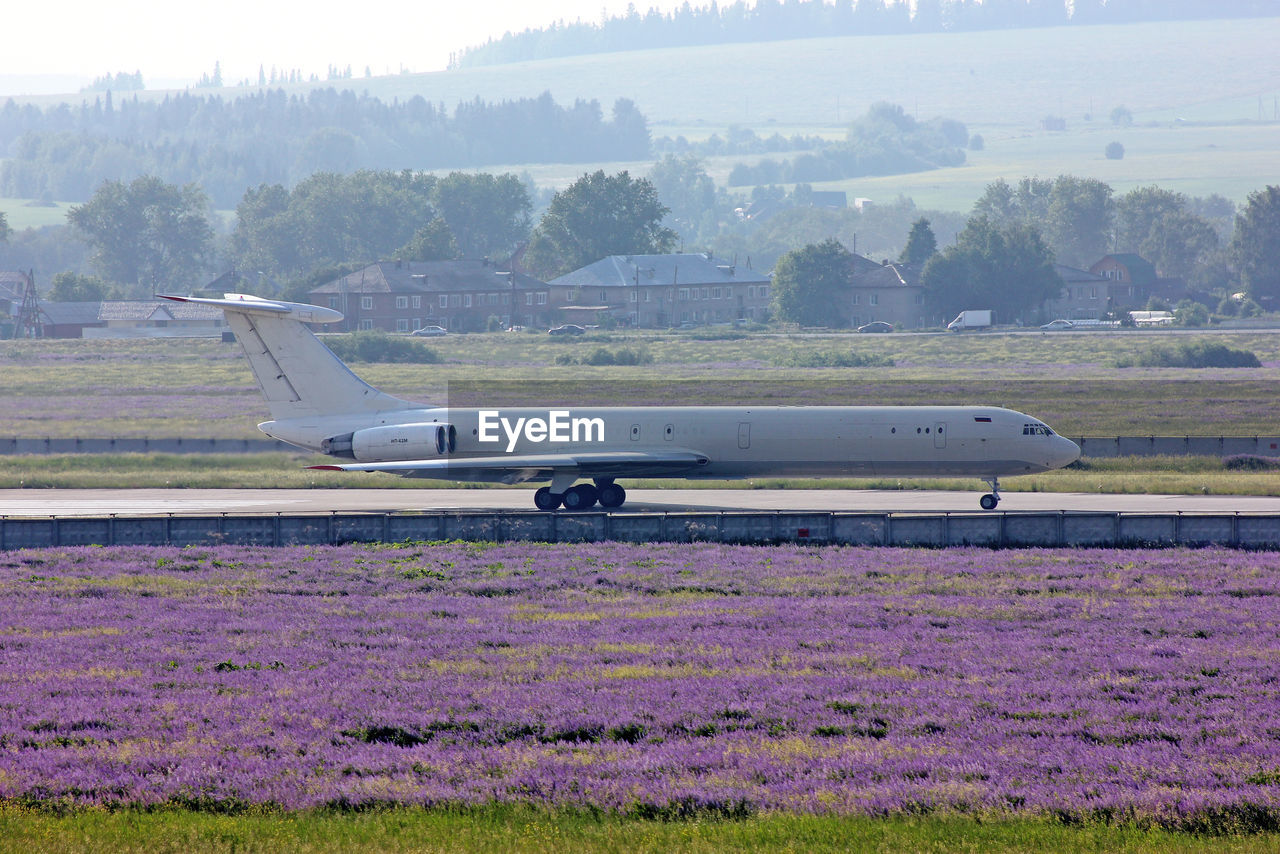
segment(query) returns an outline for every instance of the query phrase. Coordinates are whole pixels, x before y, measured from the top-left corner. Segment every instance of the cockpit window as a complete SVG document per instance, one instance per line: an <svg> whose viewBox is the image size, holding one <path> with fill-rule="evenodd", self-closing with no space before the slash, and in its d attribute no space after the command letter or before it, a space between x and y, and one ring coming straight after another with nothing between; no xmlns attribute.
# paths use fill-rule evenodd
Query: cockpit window
<svg viewBox="0 0 1280 854"><path fill-rule="evenodd" d="M1053 431L1044 424L1034 423L1024 424L1023 435L1039 435L1050 436L1055 435Z"/></svg>

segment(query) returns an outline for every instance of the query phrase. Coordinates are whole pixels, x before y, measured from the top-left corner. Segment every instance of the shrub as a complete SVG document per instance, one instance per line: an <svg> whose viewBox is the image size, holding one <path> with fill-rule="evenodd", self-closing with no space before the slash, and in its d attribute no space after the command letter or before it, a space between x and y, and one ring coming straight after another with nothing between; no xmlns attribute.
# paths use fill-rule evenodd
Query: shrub
<svg viewBox="0 0 1280 854"><path fill-rule="evenodd" d="M1143 367L1173 367L1192 368L1237 367L1261 367L1260 362L1254 353L1250 351L1232 348L1222 344L1203 342L1181 344L1175 347L1159 347L1139 355L1135 360L1121 359L1116 362L1117 367L1131 367L1135 365Z"/></svg>
<svg viewBox="0 0 1280 854"><path fill-rule="evenodd" d="M1223 468L1230 470L1255 471L1268 471L1280 469L1280 458L1248 454L1239 454L1223 458Z"/></svg>
<svg viewBox="0 0 1280 854"><path fill-rule="evenodd" d="M1125 148L1121 143L1114 141L1107 145L1104 152L1107 159L1114 160L1122 160L1125 155Z"/></svg>
<svg viewBox="0 0 1280 854"><path fill-rule="evenodd" d="M1189 300L1182 300L1174 310L1175 322L1182 326L1197 327L1207 325L1210 319L1207 307L1197 302Z"/></svg>
<svg viewBox="0 0 1280 854"><path fill-rule="evenodd" d="M881 354L864 354L853 352L844 353L832 351L791 351L793 352L774 357L774 364L785 367L894 367L894 360Z"/></svg>
<svg viewBox="0 0 1280 854"><path fill-rule="evenodd" d="M325 343L340 359L351 362L433 364L442 361L435 351L418 341L408 337L393 336L382 330L364 330L355 333L326 337Z"/></svg>
<svg viewBox="0 0 1280 854"><path fill-rule="evenodd" d="M569 354L562 354L557 356L553 362L557 365L576 365L607 366L613 365L628 366L651 364L653 360L652 354L642 348L623 347L614 352L603 347L599 347L583 359Z"/></svg>

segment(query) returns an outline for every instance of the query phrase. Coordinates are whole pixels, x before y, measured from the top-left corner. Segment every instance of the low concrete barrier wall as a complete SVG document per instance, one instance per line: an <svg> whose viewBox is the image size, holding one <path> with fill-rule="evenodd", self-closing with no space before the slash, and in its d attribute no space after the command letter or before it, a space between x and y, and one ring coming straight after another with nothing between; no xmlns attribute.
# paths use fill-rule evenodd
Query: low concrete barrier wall
<svg viewBox="0 0 1280 854"><path fill-rule="evenodd" d="M1062 512L955 513L951 514L734 512L714 513L548 513L532 512L478 512L236 516L120 516L85 518L0 518L0 550L86 545L284 545L447 540L571 542L594 541L663 542L803 543L939 547L974 545L989 547L1039 547L1220 545L1252 549L1280 549L1280 515L1220 514L1157 514Z"/></svg>
<svg viewBox="0 0 1280 854"><path fill-rule="evenodd" d="M257 453L277 451L300 451L296 448L274 439L155 438L0 438L0 455L12 455L131 453L168 453L172 454L195 453Z"/></svg>
<svg viewBox="0 0 1280 854"><path fill-rule="evenodd" d="M1084 437L1072 439L1081 447L1083 457L1145 456L1170 455L1218 456L1222 457L1240 454L1267 456L1280 456L1280 437L1268 436L1227 436L1211 437L1189 436L1124 436L1120 437Z"/></svg>
<svg viewBox="0 0 1280 854"><path fill-rule="evenodd" d="M299 451L292 446L274 439L160 438L0 438L0 455L92 453L256 453L274 451ZM1211 437L1125 436L1121 437L1083 437L1074 439L1087 457L1174 455L1225 456L1237 454L1254 454L1264 456L1280 456L1280 437L1258 436L1235 437L1227 436Z"/></svg>

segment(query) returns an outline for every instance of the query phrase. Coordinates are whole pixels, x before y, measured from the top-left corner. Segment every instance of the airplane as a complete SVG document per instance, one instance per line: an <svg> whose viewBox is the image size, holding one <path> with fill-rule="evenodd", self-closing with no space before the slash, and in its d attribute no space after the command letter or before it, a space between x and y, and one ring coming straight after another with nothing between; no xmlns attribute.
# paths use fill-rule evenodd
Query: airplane
<svg viewBox="0 0 1280 854"><path fill-rule="evenodd" d="M1000 501L999 477L1042 472L1066 466L1080 457L1079 447L1037 419L1007 408L988 406L709 406L450 408L413 403L383 392L362 381L305 326L340 321L344 315L331 308L230 293L221 299L157 294L165 299L220 307L243 349L273 418L258 425L261 431L284 442L341 460L309 468L336 471L384 472L406 477L509 484L550 481L535 491L534 506L543 511L622 507L627 497L617 478L733 479L772 476L972 476L991 484L991 491L979 499L983 510L994 510Z"/></svg>

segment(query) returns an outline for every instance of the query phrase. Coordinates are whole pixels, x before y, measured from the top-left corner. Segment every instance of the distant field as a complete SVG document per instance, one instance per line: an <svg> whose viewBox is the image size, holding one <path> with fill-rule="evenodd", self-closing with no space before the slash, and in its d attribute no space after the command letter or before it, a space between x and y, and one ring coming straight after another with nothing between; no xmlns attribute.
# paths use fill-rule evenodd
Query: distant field
<svg viewBox="0 0 1280 854"><path fill-rule="evenodd" d="M607 109L617 97L631 97L663 134L662 125L721 128L729 124L797 126L843 125L879 99L897 102L923 117L945 114L979 126L1033 127L1048 113L1075 120L1090 112L1105 121L1113 106L1126 104L1139 122L1156 119L1231 121L1257 118L1257 97L1263 95L1266 118L1271 118L1271 97L1280 95L1280 61L1270 37L1280 23L1280 18L916 35L832 38L583 56L461 71L376 78L355 86L381 98L421 96L450 106L476 95L491 100L536 95L547 89L561 102L578 97L597 98Z"/></svg>
<svg viewBox="0 0 1280 854"><path fill-rule="evenodd" d="M884 202L904 193L923 206L965 211L993 179L1069 173L1106 180L1119 192L1148 182L1195 195L1217 192L1237 201L1275 177L1274 154L1280 109L1280 58L1269 37L1280 25L1280 18L1206 21L945 34L836 38L604 54L456 71L392 76L355 81L352 88L386 100L419 96L450 109L477 96L490 102L551 93L560 104L579 98L599 100L606 113L618 97L631 98L649 118L652 135L703 139L736 123L763 135L804 133L839 139L850 121L878 100L896 102L921 119L942 115L958 119L986 138L987 151L971 153L969 166L918 174L846 181L826 185ZM649 161L605 164L489 164L483 170L527 172L541 185L563 187L595 167L646 173ZM758 156L708 158L707 170L723 185L734 164ZM26 226L39 215L9 200L0 200L13 225ZM1132 110L1136 127L1113 129L1108 114L1119 104ZM1066 133L1042 133L1039 120L1051 114L1067 119ZM1113 138L1127 147L1123 161L1105 161L1101 151Z"/></svg>
<svg viewBox="0 0 1280 854"><path fill-rule="evenodd" d="M29 200L9 198L0 198L0 212L3 212L10 227L17 230L33 227L37 228L48 225L66 225L66 214L71 204L62 203L51 206L30 205Z"/></svg>
<svg viewBox="0 0 1280 854"><path fill-rule="evenodd" d="M1270 435L1280 431L1280 332L1204 332L1200 337L1256 353L1262 368L1205 370L1113 367L1117 357L1188 339L1178 332L1161 332L950 335L828 336L747 335L707 341L687 334L633 333L593 336L572 343L534 334L458 335L433 344L447 363L439 365L355 364L355 371L371 383L410 400L461 405L502 404L888 404L993 403L1032 413L1067 435ZM267 412L238 347L207 340L0 342L0 435L31 437L256 437ZM792 354L812 352L881 355L895 362L892 368L778 368ZM614 350L629 346L651 354L654 363L635 367L558 366L557 355L586 356L599 347Z"/></svg>
<svg viewBox="0 0 1280 854"><path fill-rule="evenodd" d="M1280 18L877 37L852 37L600 55L369 81L368 91L381 97L422 96L449 106L476 94L491 99L531 96L548 89L558 99L597 98L607 110L617 97L631 97L650 118L653 135L701 139L737 123L763 135L801 133L841 137L845 126L876 100L895 101L922 119L943 114L963 121L987 140L987 151L972 154L968 168L843 182L828 186L883 201L904 193L923 206L966 211L990 180L1069 173L1107 180L1119 192L1148 182L1195 195L1217 192L1240 202L1274 173L1275 121L1280 118L1280 60L1266 36L1280 25ZM582 173L584 166L546 165L526 169L541 183L564 187ZM1110 110L1127 105L1139 126L1123 130L1111 126ZM708 170L722 185L739 157L709 159ZM1068 120L1068 132L1050 135L1039 130L1040 119L1052 113ZM1124 161L1106 161L1101 151L1113 138L1127 147ZM1270 126L1240 124L1264 119ZM1209 124L1190 128L1178 121Z"/></svg>

